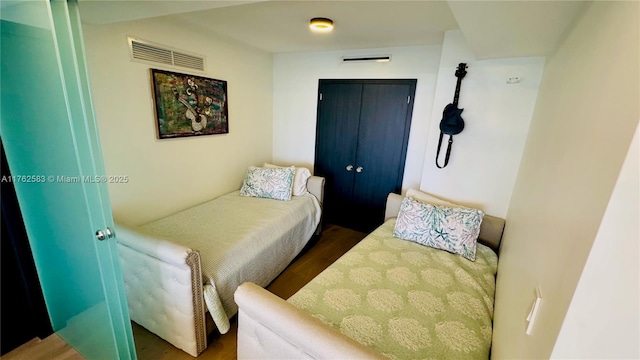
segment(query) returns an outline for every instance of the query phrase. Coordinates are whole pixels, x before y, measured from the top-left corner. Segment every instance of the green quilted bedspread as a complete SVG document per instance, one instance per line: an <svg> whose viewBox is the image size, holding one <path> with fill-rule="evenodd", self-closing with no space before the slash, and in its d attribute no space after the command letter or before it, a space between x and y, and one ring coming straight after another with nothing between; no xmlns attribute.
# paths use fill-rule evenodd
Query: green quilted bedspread
<svg viewBox="0 0 640 360"><path fill-rule="evenodd" d="M491 343L493 310L497 257L493 251L478 243L476 262L471 262L461 256L392 237L395 220L389 220L363 240L290 298L289 302L357 341L392 359L488 359Z"/></svg>

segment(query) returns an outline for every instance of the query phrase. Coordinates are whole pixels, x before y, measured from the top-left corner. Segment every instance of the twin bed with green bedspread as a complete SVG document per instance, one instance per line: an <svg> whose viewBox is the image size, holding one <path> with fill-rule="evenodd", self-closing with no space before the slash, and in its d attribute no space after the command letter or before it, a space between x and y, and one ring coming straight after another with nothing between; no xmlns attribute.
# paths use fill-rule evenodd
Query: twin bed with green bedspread
<svg viewBox="0 0 640 360"><path fill-rule="evenodd" d="M492 319L497 257L491 249L482 245L478 246L475 263L461 256L393 237L394 220L389 220L353 248L290 298L288 302L360 343L391 359L485 359L489 357L492 329Z"/></svg>
<svg viewBox="0 0 640 360"><path fill-rule="evenodd" d="M356 359L388 358L395 359L488 359L491 347L493 306L498 258L493 249L498 249L504 225L504 219L485 216L478 239L493 248L477 243L476 261L468 260L459 255L397 238L393 236L395 219L388 220L286 301L251 283L242 284L235 293L235 300L239 307L238 343L238 359L270 358L275 359ZM391 193L387 202L387 217L396 216L403 197Z"/></svg>

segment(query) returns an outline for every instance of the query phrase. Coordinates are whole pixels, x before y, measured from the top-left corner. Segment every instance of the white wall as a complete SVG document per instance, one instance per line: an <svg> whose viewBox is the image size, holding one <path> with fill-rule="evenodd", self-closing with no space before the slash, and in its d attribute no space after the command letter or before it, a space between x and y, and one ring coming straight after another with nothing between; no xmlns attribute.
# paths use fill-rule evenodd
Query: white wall
<svg viewBox="0 0 640 360"><path fill-rule="evenodd" d="M422 172L426 142L425 136L430 120L441 46L420 46L412 47L326 52L280 54L274 55L273 86L274 111L273 116L273 161L277 163L303 165L314 169L318 83L318 79L395 78L416 78L417 83L403 183L403 189L419 186ZM385 63L359 63L341 64L341 56L362 55L379 55L392 54L392 61Z"/></svg>
<svg viewBox="0 0 640 360"><path fill-rule="evenodd" d="M640 263L640 153L639 130L637 129L630 147L590 253L553 350L552 358L561 359L576 358L589 359L636 359L640 358L640 296L639 292L640 274L638 267Z"/></svg>
<svg viewBox="0 0 640 360"><path fill-rule="evenodd" d="M555 54L548 59L525 150L510 204L499 264L497 280L492 356L497 359L508 358L549 358L607 206L640 117L639 102L639 6L639 2L594 2L588 6ZM531 335L525 335L526 317L532 304L536 285L540 287L543 300Z"/></svg>
<svg viewBox="0 0 640 360"><path fill-rule="evenodd" d="M420 188L424 191L456 202L483 209L486 213L501 217L506 216L531 120L544 66L544 58L538 57L489 60L476 60L461 31L446 31L443 45L431 122L424 136L428 136L423 173ZM443 169L439 169L434 165L440 131L439 125L444 107L452 102L456 86L455 68L463 62L468 64L467 75L462 79L459 107L464 109L462 116L465 122L465 128L462 133L455 135L449 165ZM439 164L444 164L448 136L444 136ZM518 76L522 82L515 84L506 84L507 78Z"/></svg>
<svg viewBox="0 0 640 360"><path fill-rule="evenodd" d="M272 58L270 54L208 36L184 24L174 24L162 18L107 25L84 25L85 43L95 108L107 173L111 175L128 175L130 180L128 184L110 184L109 188L115 220L128 224L137 225L169 214L239 188L248 165L257 165L272 159ZM229 121L229 134L157 140L155 118L151 91L149 68L163 67L129 61L127 35L206 55L207 70L204 76L228 81Z"/></svg>

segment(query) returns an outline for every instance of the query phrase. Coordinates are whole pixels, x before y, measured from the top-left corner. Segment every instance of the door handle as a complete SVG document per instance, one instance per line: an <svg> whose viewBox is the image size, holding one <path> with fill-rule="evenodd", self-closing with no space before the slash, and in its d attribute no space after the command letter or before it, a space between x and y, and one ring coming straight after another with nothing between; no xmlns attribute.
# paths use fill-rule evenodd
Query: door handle
<svg viewBox="0 0 640 360"><path fill-rule="evenodd" d="M114 235L110 228L104 228L106 229L96 231L96 238L101 241L102 241L108 238L112 238Z"/></svg>
<svg viewBox="0 0 640 360"><path fill-rule="evenodd" d="M352 171L353 169L353 165L348 165L347 167L346 165L346 170L348 171Z"/></svg>
<svg viewBox="0 0 640 360"><path fill-rule="evenodd" d="M363 167L360 166L356 168L356 172L359 173L361 173L363 171Z"/></svg>

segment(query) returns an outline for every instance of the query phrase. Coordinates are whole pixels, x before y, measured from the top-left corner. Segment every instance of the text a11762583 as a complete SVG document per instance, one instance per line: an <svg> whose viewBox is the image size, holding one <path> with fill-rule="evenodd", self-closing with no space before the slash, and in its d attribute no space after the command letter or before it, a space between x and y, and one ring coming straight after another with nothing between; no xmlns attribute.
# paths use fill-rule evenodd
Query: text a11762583
<svg viewBox="0 0 640 360"><path fill-rule="evenodd" d="M78 175L74 176L62 175L1 175L0 182L23 183L129 183L129 175Z"/></svg>

